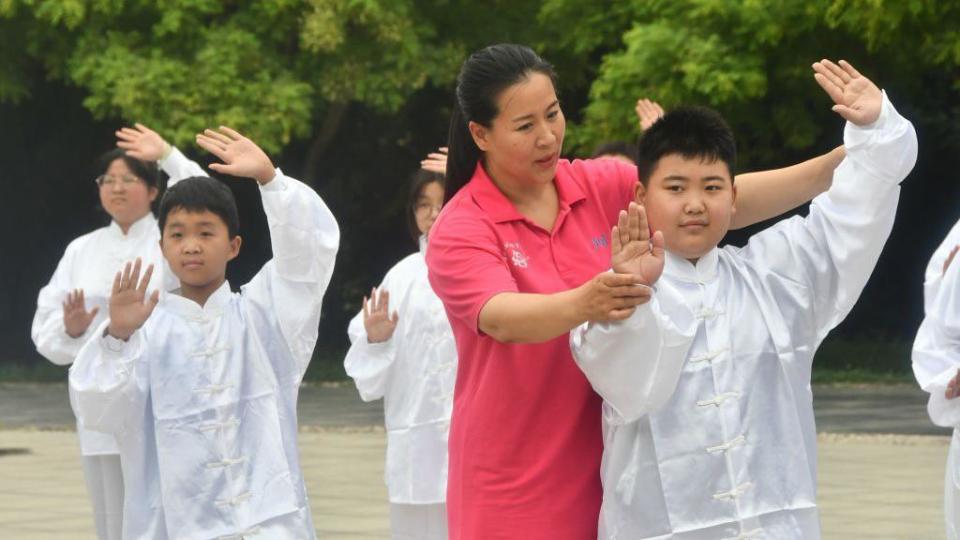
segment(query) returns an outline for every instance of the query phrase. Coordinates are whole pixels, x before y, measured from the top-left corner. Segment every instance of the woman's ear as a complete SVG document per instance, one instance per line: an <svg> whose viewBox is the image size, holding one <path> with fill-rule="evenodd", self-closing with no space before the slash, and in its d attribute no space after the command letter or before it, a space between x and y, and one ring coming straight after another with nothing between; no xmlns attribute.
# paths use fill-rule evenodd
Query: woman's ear
<svg viewBox="0 0 960 540"><path fill-rule="evenodd" d="M468 124L468 128L475 143L481 151L487 151L489 144L487 137L488 137L488 129L484 126L476 122L470 121Z"/></svg>

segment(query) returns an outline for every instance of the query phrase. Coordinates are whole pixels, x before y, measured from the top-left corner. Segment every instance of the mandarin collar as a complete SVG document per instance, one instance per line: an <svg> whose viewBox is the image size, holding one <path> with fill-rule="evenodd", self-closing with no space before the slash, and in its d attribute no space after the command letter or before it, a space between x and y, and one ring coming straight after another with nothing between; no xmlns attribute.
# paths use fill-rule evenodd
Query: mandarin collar
<svg viewBox="0 0 960 540"><path fill-rule="evenodd" d="M674 254L669 251L665 252L665 261L664 274L668 274L672 278L685 282L704 284L715 279L717 275L717 271L719 256L719 249L715 247L698 260L695 264L684 258Z"/></svg>
<svg viewBox="0 0 960 540"><path fill-rule="evenodd" d="M468 185L470 193L478 205L497 223L512 221L520 221L525 219L523 215L519 213L514 205L494 183L486 172L482 162L478 162L475 171ZM586 197L578 183L571 177L568 166L569 162L561 159L558 164L554 182L557 190L560 207L568 209L575 203L585 199Z"/></svg>
<svg viewBox="0 0 960 540"><path fill-rule="evenodd" d="M426 253L428 244L428 240L427 235L421 234L418 240L419 251L421 255L426 256Z"/></svg>
<svg viewBox="0 0 960 540"><path fill-rule="evenodd" d="M148 212L145 216L133 223L125 235L119 225L115 220L111 220L109 227L112 235L124 239L131 239L140 238L150 233L150 231L158 227L156 218L153 214Z"/></svg>
<svg viewBox="0 0 960 540"><path fill-rule="evenodd" d="M226 279L223 284L211 295L203 307L197 303L180 295L179 289L165 293L161 293L161 302L167 310L185 318L194 320L219 316L225 311L232 295L229 283Z"/></svg>

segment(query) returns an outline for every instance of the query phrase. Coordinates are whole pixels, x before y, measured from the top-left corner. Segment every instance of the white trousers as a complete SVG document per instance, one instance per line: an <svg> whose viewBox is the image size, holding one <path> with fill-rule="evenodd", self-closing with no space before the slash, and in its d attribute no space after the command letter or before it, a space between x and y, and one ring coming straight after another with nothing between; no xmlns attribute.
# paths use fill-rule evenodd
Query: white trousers
<svg viewBox="0 0 960 540"><path fill-rule="evenodd" d="M122 523L124 488L119 454L107 455L82 456L82 460L88 494L92 504L98 540L122 540Z"/></svg>
<svg viewBox="0 0 960 540"><path fill-rule="evenodd" d="M442 503L438 504L404 504L390 503L390 513L391 535L392 540L447 540L448 536L446 505Z"/></svg>

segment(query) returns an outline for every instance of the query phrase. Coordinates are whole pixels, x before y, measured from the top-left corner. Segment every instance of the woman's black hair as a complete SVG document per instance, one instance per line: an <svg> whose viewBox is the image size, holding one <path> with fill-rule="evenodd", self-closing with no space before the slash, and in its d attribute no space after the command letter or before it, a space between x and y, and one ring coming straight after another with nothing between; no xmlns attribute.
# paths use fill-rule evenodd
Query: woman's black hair
<svg viewBox="0 0 960 540"><path fill-rule="evenodd" d="M457 79L456 98L449 130L445 201L449 201L472 177L478 162L482 157L482 152L476 145L467 125L472 121L489 128L498 113L497 98L507 88L526 78L532 73L540 73L549 77L556 84L556 75L552 65L544 60L529 47L513 44L496 44L474 52L463 64Z"/></svg>
<svg viewBox="0 0 960 540"><path fill-rule="evenodd" d="M599 144L594 149L591 158L597 158L605 156L623 156L628 158L632 161L636 162L636 147L624 141L609 141Z"/></svg>
<svg viewBox="0 0 960 540"><path fill-rule="evenodd" d="M416 221L416 207L425 187L434 182L439 183L443 188L444 184L444 175L423 169L419 169L411 178L411 184L408 197L406 217L408 229L415 243L422 234L420 231Z"/></svg>
<svg viewBox="0 0 960 540"><path fill-rule="evenodd" d="M113 162L118 159L122 159L125 163L132 174L143 180L148 187L159 188L160 171L156 162L146 162L129 156L124 149L117 148L103 154L99 160L99 169L101 174L105 174Z"/></svg>

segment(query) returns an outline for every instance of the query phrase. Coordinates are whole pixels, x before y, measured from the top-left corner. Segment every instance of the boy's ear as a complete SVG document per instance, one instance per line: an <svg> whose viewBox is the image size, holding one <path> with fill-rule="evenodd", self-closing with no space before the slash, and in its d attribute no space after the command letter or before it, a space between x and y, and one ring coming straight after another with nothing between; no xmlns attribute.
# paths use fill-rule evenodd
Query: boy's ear
<svg viewBox="0 0 960 540"><path fill-rule="evenodd" d="M488 133L487 128L475 122L471 121L468 124L468 128L475 143L479 147L481 151L487 151L489 146L487 138Z"/></svg>
<svg viewBox="0 0 960 540"><path fill-rule="evenodd" d="M157 187L152 187L152 186L148 188L148 192L149 200L151 203L155 201L158 197L159 191Z"/></svg>
<svg viewBox="0 0 960 540"><path fill-rule="evenodd" d="M230 240L230 250L228 254L228 261L232 260L238 256L241 248L242 241L241 236L237 235Z"/></svg>
<svg viewBox="0 0 960 540"><path fill-rule="evenodd" d="M635 185L635 196L634 201L638 204L643 205L645 196L645 189L644 184L638 181Z"/></svg>
<svg viewBox="0 0 960 540"><path fill-rule="evenodd" d="M736 212L737 190L737 185L733 182L732 189L732 210L731 215L735 214Z"/></svg>

